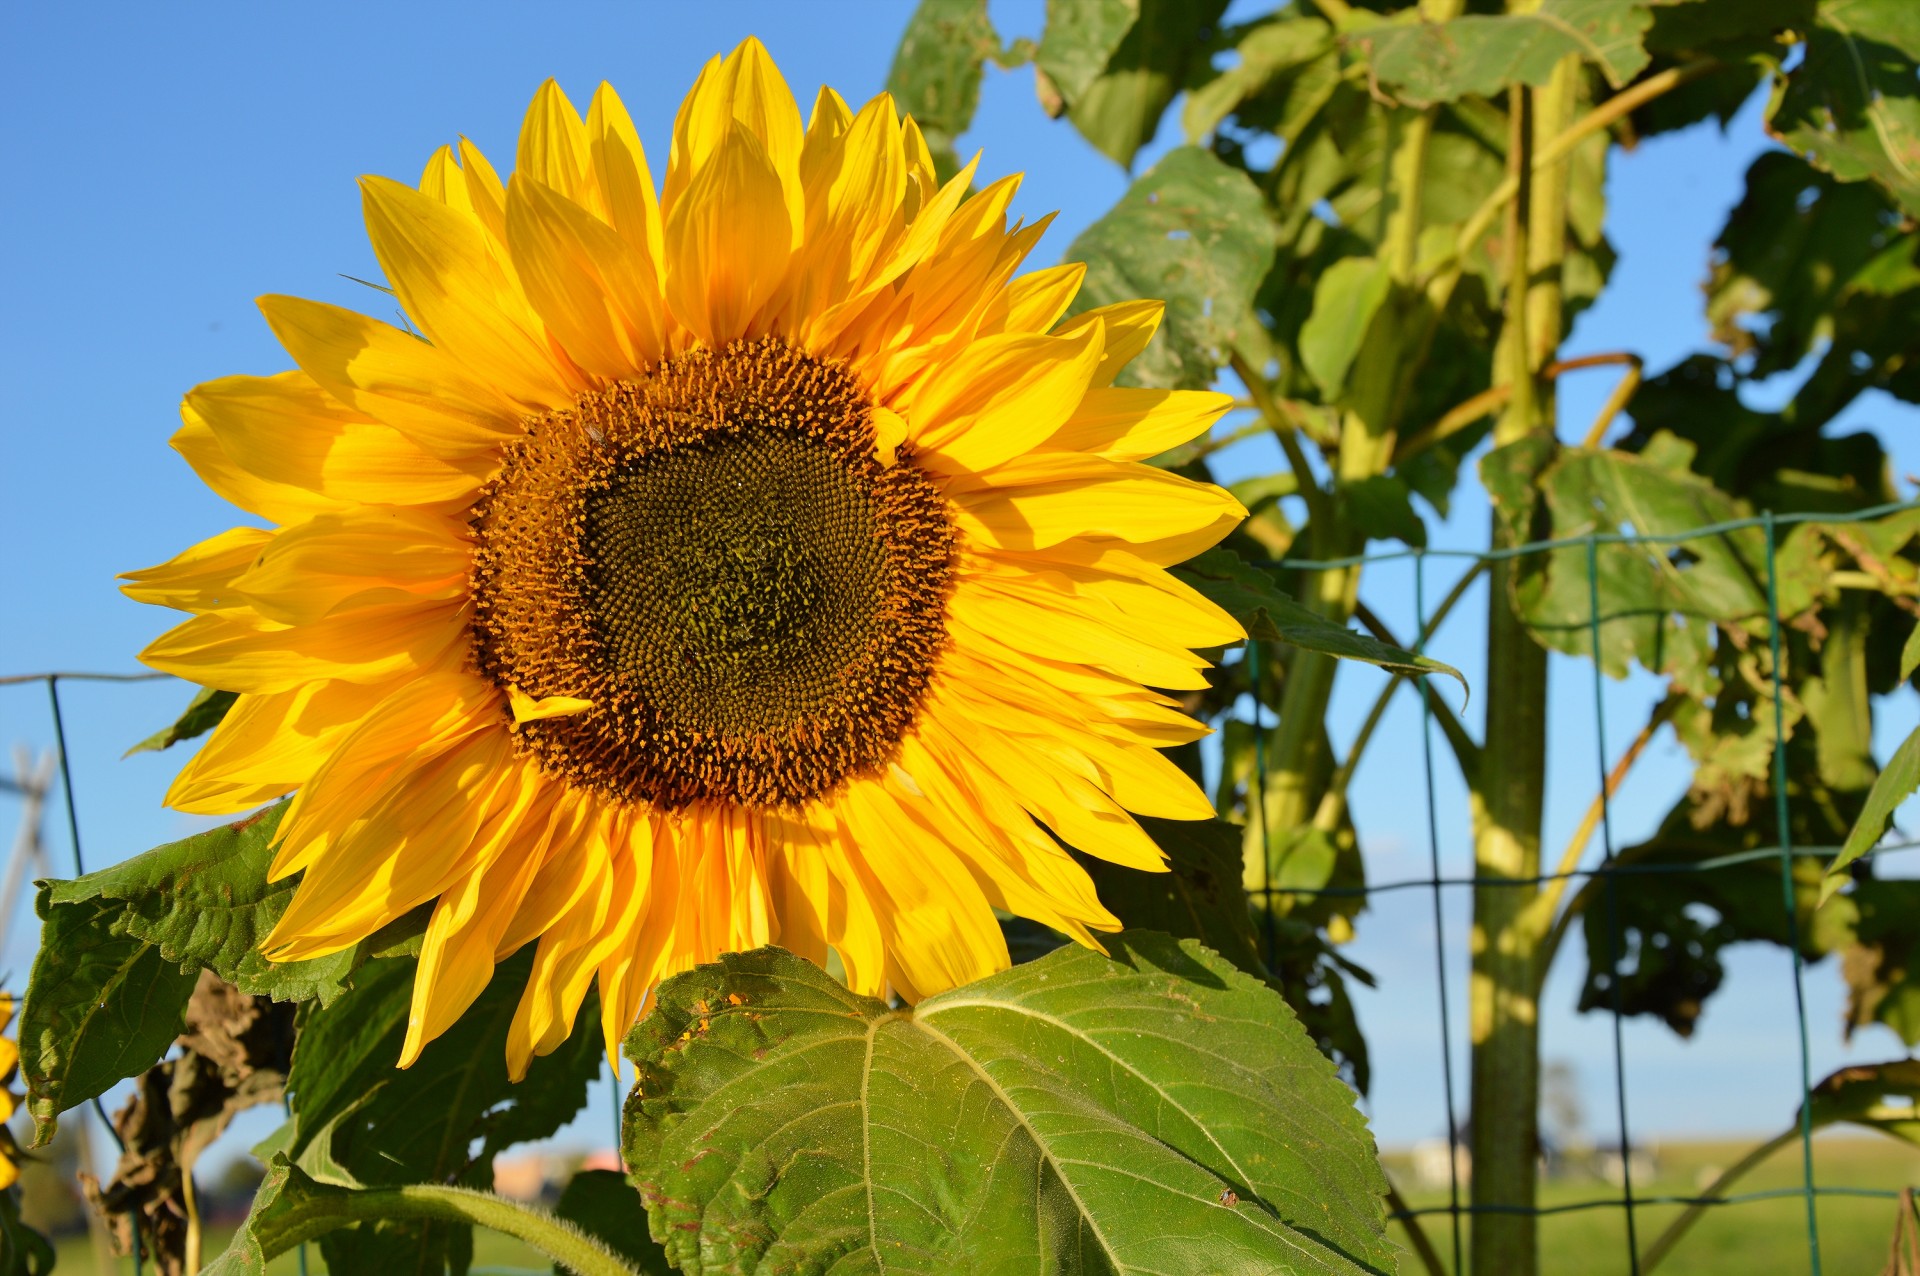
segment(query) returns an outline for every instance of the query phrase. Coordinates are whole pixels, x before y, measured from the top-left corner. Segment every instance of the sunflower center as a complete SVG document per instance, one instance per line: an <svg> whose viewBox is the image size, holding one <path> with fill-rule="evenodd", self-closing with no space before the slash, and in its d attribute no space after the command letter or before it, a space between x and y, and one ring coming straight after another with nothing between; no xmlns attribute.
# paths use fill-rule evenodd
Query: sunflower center
<svg viewBox="0 0 1920 1276"><path fill-rule="evenodd" d="M944 640L944 603L955 538L942 497L907 455L888 467L875 460L871 403L842 368L768 339L685 355L544 416L509 450L501 473L476 507L474 656L483 673L536 699L557 695L589 700L587 712L523 723L515 738L551 769L617 798L671 808L707 800L758 806L796 805L885 765L910 726Z"/></svg>

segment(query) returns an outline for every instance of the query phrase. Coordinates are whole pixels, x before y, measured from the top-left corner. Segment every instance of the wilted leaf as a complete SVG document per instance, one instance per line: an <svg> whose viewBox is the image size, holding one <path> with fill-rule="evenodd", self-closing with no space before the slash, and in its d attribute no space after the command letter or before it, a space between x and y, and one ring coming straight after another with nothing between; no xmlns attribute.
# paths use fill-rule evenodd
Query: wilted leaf
<svg viewBox="0 0 1920 1276"><path fill-rule="evenodd" d="M1920 78L1916 78L1916 59L1920 59L1920 9L1909 0L1820 0L1816 25L1808 32L1805 57L1776 92L1769 111L1768 127L1783 143L1844 181L1876 180L1911 214L1920 214Z"/></svg>
<svg viewBox="0 0 1920 1276"><path fill-rule="evenodd" d="M1450 665L1385 644L1369 636L1334 623L1296 601L1275 585L1271 574L1248 564L1230 551L1216 548L1205 552L1173 570L1176 575L1236 617L1256 640L1281 642L1343 659L1353 659L1404 673L1448 675L1466 686L1465 677Z"/></svg>
<svg viewBox="0 0 1920 1276"><path fill-rule="evenodd" d="M1202 149L1184 146L1169 153L1131 186L1124 198L1073 242L1067 257L1086 262L1089 270L1074 307L1075 312L1140 297L1165 299L1168 307L1161 331L1123 376L1134 383L1159 387L1205 388L1228 358L1242 325L1254 324L1249 304L1273 257L1273 230L1259 193L1247 176Z"/></svg>
<svg viewBox="0 0 1920 1276"><path fill-rule="evenodd" d="M125 756L146 751L159 751L206 734L221 722L237 698L237 693L203 688L193 698L187 707L172 725L148 737L130 748Z"/></svg>
<svg viewBox="0 0 1920 1276"><path fill-rule="evenodd" d="M1615 88L1622 87L1647 65L1648 55L1641 41L1652 23L1651 0L1544 0L1537 10L1524 14L1463 16L1440 23L1404 20L1357 28L1346 39L1366 59L1370 74L1404 103L1420 108L1469 95L1494 97L1515 81L1537 86L1544 85L1561 59L1574 55L1597 66Z"/></svg>
<svg viewBox="0 0 1920 1276"><path fill-rule="evenodd" d="M688 1276L734 1270L823 1270L867 1252L875 1261L921 1271L1028 1270L1377 1272L1395 1269L1398 1254L1383 1236L1384 1180L1351 1095L1275 993L1193 942L1133 931L1106 938L1114 961L1076 946L898 1011L850 992L809 964L773 948L731 956L668 981L625 1047L641 1073L626 1110L626 1159L648 1202L653 1233Z"/></svg>
<svg viewBox="0 0 1920 1276"><path fill-rule="evenodd" d="M1856 1030L1877 1023L1894 1030L1910 1048L1920 1044L1920 926L1920 882L1909 880L1869 880L1856 883L1845 900L1857 911L1853 943L1843 951L1842 972L1849 992L1846 1016L1846 1032L1849 1039Z"/></svg>
<svg viewBox="0 0 1920 1276"><path fill-rule="evenodd" d="M1920 1094L1920 1060L1900 1060L1881 1064L1848 1066L1835 1071L1815 1086L1807 1098L1808 1115L1815 1128L1841 1122L1864 1126L1920 1146Z"/></svg>

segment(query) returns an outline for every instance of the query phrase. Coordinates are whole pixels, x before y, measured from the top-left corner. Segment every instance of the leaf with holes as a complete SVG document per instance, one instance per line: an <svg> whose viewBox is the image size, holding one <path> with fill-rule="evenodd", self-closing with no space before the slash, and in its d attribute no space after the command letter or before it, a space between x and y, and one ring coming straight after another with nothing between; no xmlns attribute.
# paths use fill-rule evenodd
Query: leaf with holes
<svg viewBox="0 0 1920 1276"><path fill-rule="evenodd" d="M1276 994L1195 942L1131 930L1106 938L1112 959L1076 946L898 1011L847 990L812 965L775 948L733 955L670 980L625 1046L640 1075L625 1109L625 1155L646 1200L653 1234L685 1273L878 1267L924 1273L1082 1271L1363 1273L1395 1270L1399 1255L1383 1234L1385 1182L1352 1096Z"/></svg>
<svg viewBox="0 0 1920 1276"><path fill-rule="evenodd" d="M1596 66L1614 87L1622 87L1645 67L1650 59L1642 41L1652 23L1651 0L1544 0L1533 12L1502 15L1468 15L1438 23L1418 21L1416 11L1408 9L1406 19L1357 27L1347 37L1349 46L1365 60L1369 74L1408 106L1424 107L1468 96L1495 97L1514 81L1543 86L1563 57L1576 56Z"/></svg>
<svg viewBox="0 0 1920 1276"><path fill-rule="evenodd" d="M1122 376L1123 382L1159 387L1205 388L1226 361L1243 328L1258 328L1249 306L1271 262L1275 236L1260 195L1248 177L1198 147L1182 147L1169 153L1135 183L1112 209L1074 241L1067 258L1087 262L1087 277L1074 305L1075 312L1142 297L1165 299L1167 307L1162 329Z"/></svg>

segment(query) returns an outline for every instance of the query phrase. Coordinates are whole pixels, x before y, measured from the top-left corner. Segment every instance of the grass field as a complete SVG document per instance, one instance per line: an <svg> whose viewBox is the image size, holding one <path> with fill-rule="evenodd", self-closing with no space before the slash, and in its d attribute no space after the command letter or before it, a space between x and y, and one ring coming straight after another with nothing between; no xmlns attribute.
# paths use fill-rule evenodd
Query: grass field
<svg viewBox="0 0 1920 1276"><path fill-rule="evenodd" d="M1797 1276L1811 1271L1804 1197L1790 1195L1711 1208L1656 1270L1656 1276ZM1615 1206L1550 1215L1541 1219L1542 1276L1628 1276L1626 1211ZM1877 1276L1885 1262L1895 1219L1895 1202L1881 1198L1828 1196L1817 1198L1823 1276ZM1815 1180L1820 1186L1893 1190L1920 1182L1920 1149L1872 1134L1815 1139ZM1737 1161L1752 1145L1744 1142L1694 1142L1658 1145L1658 1173L1651 1183L1635 1182L1635 1196L1696 1196L1715 1170ZM1733 1195L1801 1187L1801 1151L1797 1142L1754 1169L1732 1188ZM1619 1196L1618 1189L1596 1182L1542 1184L1542 1207ZM1634 1223L1642 1252L1682 1210L1682 1206L1636 1206ZM1450 1268L1452 1243L1450 1218L1442 1214L1422 1217L1430 1241ZM1446 1206L1447 1191L1408 1190L1405 1177L1396 1173L1410 1207ZM1390 1171L1405 1167L1406 1157L1386 1156ZM1401 1270L1411 1276L1423 1270L1411 1256ZM1462 1219L1462 1245L1466 1244L1470 1221Z"/></svg>
<svg viewBox="0 0 1920 1276"><path fill-rule="evenodd" d="M1711 1209L1658 1269L1658 1276L1797 1276L1810 1271L1804 1201L1796 1194ZM1616 1206L1549 1215L1541 1220L1542 1276L1625 1276L1629 1272L1624 1211ZM1892 1200L1860 1197L1822 1197L1817 1211L1824 1276L1876 1276L1884 1263L1895 1214ZM1825 1137L1815 1141L1815 1181L1825 1186L1892 1190L1920 1181L1920 1150L1880 1136ZM1694 1196L1701 1189L1701 1173L1735 1162L1751 1145L1743 1143L1693 1142L1658 1146L1659 1172L1652 1183L1636 1184L1636 1195ZM507 1237L476 1231L474 1276L533 1276L553 1270L538 1254ZM1796 1144L1757 1168L1734 1189L1737 1194L1800 1186L1800 1151ZM1543 1184L1541 1205L1550 1207L1618 1195L1605 1183ZM85 1237L71 1237L59 1244L60 1273L82 1276L98 1272ZM1636 1208L1638 1239L1643 1251L1683 1207L1651 1205ZM1389 1152L1385 1159L1413 1208L1446 1205L1446 1193L1407 1188L1406 1157ZM1442 1213L1421 1219L1433 1246L1449 1264L1452 1245L1449 1217ZM270 1265L269 1276L300 1276L298 1256L288 1253ZM325 1271L316 1246L309 1246L307 1271L313 1276ZM1402 1266L1402 1276L1422 1276L1420 1262L1409 1253ZM228 1237L223 1231L207 1238L209 1259ZM1396 1240L1406 1243L1399 1224L1392 1224ZM119 1273L132 1273L131 1261L122 1260Z"/></svg>

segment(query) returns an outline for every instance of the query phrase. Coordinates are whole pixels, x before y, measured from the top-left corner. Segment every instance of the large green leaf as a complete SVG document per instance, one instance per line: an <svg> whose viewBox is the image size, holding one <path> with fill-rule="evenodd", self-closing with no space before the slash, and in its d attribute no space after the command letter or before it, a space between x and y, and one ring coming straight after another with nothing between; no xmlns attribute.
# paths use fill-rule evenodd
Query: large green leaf
<svg viewBox="0 0 1920 1276"><path fill-rule="evenodd" d="M970 125L977 106L984 62L999 55L1000 45L987 11L987 0L920 0L901 38L885 85L900 107L918 122L945 178L954 166L953 143Z"/></svg>
<svg viewBox="0 0 1920 1276"><path fill-rule="evenodd" d="M1155 136L1162 114L1189 79L1206 67L1206 54L1227 0L1049 0L1047 25L1036 55L1042 101L1053 115L1065 111L1076 128L1097 148L1123 166L1130 166L1137 151Z"/></svg>
<svg viewBox="0 0 1920 1276"><path fill-rule="evenodd" d="M116 926L122 909L106 901L51 904L49 887L43 884L37 903L43 927L21 1014L18 1039L29 1110L35 1120L37 1146L52 1139L58 1114L102 1094L119 1081L145 1071L162 1056L178 1036L199 973L166 958L155 944L126 934Z"/></svg>
<svg viewBox="0 0 1920 1276"><path fill-rule="evenodd" d="M155 945L162 956L185 967L206 966L247 994L266 995L282 1001L329 1000L339 993L348 974L366 954L358 948L300 963L270 963L258 951L259 946L290 902L298 880L267 881L273 842L286 803L280 803L233 824L169 844L77 879L48 883L46 896L53 907L97 900L120 903L115 925L131 936Z"/></svg>
<svg viewBox="0 0 1920 1276"><path fill-rule="evenodd" d="M1164 299L1168 305L1162 329L1123 375L1131 383L1162 387L1202 388L1211 384L1243 329L1257 326L1249 305L1272 259L1273 230L1259 193L1247 176L1197 147L1181 147L1169 153L1135 183L1113 208L1075 240L1067 256L1088 263L1087 277L1075 303L1075 312L1142 297Z"/></svg>
<svg viewBox="0 0 1920 1276"><path fill-rule="evenodd" d="M1907 0L1820 0L1816 24L1808 34L1804 59L1777 89L1769 112L1768 127L1783 143L1844 181L1874 180L1894 195L1909 214L1920 214L1920 80L1915 63L1920 59L1920 7Z"/></svg>
<svg viewBox="0 0 1920 1276"><path fill-rule="evenodd" d="M139 752L164 750L175 744L196 738L210 731L222 721L237 698L237 693L204 688L196 694L174 723L131 747L127 752L127 757Z"/></svg>
<svg viewBox="0 0 1920 1276"><path fill-rule="evenodd" d="M1383 1233L1384 1179L1351 1095L1275 993L1194 942L1131 931L1107 938L1113 960L1076 946L904 1009L853 994L813 966L774 948L731 956L668 981L626 1047L641 1072L625 1114L627 1164L647 1199L652 1230L684 1272L876 1269L922 1272L1388 1272L1399 1260Z"/></svg>
<svg viewBox="0 0 1920 1276"><path fill-rule="evenodd" d="M15 1192L0 1193L0 1276L46 1276L54 1270L56 1257L53 1247L45 1237L20 1219L20 1202Z"/></svg>
<svg viewBox="0 0 1920 1276"><path fill-rule="evenodd" d="M1298 602L1275 585L1271 574L1247 563L1231 551L1217 548L1203 552L1173 572L1238 619L1255 640L1276 641L1343 659L1351 659L1410 674L1445 674L1467 685L1463 675L1450 665L1400 649L1332 622Z"/></svg>
<svg viewBox="0 0 1920 1276"><path fill-rule="evenodd" d="M1469 95L1496 97L1513 81L1543 86L1563 57L1576 56L1595 65L1617 89L1646 67L1649 56L1641 42L1652 23L1651 0L1544 0L1537 10L1524 14L1463 16L1441 23L1422 22L1411 8L1401 20L1357 27L1347 36L1349 45L1365 59L1370 75L1406 104L1423 107Z"/></svg>

